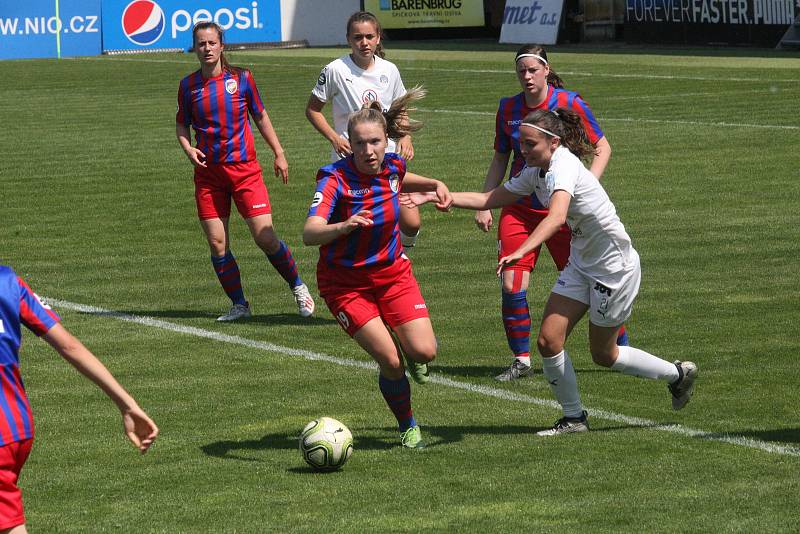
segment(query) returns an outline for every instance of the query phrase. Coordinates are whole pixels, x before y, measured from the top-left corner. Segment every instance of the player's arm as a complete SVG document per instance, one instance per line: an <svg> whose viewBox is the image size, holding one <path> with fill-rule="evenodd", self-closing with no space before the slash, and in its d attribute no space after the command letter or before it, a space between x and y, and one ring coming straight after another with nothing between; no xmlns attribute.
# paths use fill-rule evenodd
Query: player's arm
<svg viewBox="0 0 800 534"><path fill-rule="evenodd" d="M406 172L401 189L404 192L412 193L417 192L427 192L435 194L435 200L437 209L444 211L448 210L452 204L452 196L447 186L441 181L425 177L414 173Z"/></svg>
<svg viewBox="0 0 800 534"><path fill-rule="evenodd" d="M565 224L568 210L572 196L566 191L562 190L558 190L551 194L548 215L536 226L534 230L518 249L511 254L500 259L498 263L497 272L499 276L505 265L512 265L553 236Z"/></svg>
<svg viewBox="0 0 800 534"><path fill-rule="evenodd" d="M201 151L192 145L191 140L191 135L189 127L179 122L176 122L176 135L180 145L187 157L194 166L206 167L206 155Z"/></svg>
<svg viewBox="0 0 800 534"><path fill-rule="evenodd" d="M255 118L255 123L261 135L273 151L275 157L274 162L274 171L276 177L281 177L284 184L288 183L288 163L283 149L266 110L264 110L261 115Z"/></svg>
<svg viewBox="0 0 800 534"><path fill-rule="evenodd" d="M495 151L493 158L488 169L483 188L483 192L488 192L498 188L504 178L510 157L510 153L503 153ZM475 216L475 222L479 229L487 233L493 224L493 216L490 210L479 210Z"/></svg>
<svg viewBox="0 0 800 534"><path fill-rule="evenodd" d="M504 186L499 186L487 192L456 192L452 193L453 199L453 206L458 208L478 210L488 210L512 204L523 197L508 190Z"/></svg>
<svg viewBox="0 0 800 534"><path fill-rule="evenodd" d="M340 237L347 235L357 228L371 226L373 223L371 210L362 210L344 221L333 223L329 223L325 218L313 215L308 217L304 226L302 239L305 245L313 246L324 245L329 243Z"/></svg>
<svg viewBox="0 0 800 534"><path fill-rule="evenodd" d="M159 430L157 426L139 406L126 390L122 387L103 364L76 338L59 323L56 323L42 336L61 356L81 373L97 385L118 407L122 416L125 433L132 443L143 453L147 451L157 437Z"/></svg>
<svg viewBox="0 0 800 534"><path fill-rule="evenodd" d="M325 105L325 103L312 94L309 98L305 112L307 118L314 128L330 142L335 152L343 157L352 153L349 141L338 134L329 124L322 111Z"/></svg>
<svg viewBox="0 0 800 534"><path fill-rule="evenodd" d="M604 136L599 139L595 145L595 154L591 164L590 170L595 177L600 180L607 166L611 156L611 148L607 138Z"/></svg>

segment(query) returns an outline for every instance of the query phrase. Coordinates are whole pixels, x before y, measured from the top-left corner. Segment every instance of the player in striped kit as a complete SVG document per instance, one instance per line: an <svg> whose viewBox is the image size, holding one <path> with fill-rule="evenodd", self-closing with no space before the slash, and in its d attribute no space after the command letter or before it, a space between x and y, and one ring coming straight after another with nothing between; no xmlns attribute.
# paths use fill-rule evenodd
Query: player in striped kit
<svg viewBox="0 0 800 534"><path fill-rule="evenodd" d="M194 167L195 195L199 217L211 251L211 260L221 285L232 302L232 309L218 321L231 321L251 316L250 306L244 295L237 262L230 249L228 225L232 198L247 225L256 243L292 290L300 315L306 318L313 314L315 304L306 286L299 275L295 261L287 244L279 239L274 231L269 197L257 159L249 119L251 115L260 133L275 154L274 173L288 183L288 164L281 145L265 109L252 75L248 70L230 66L224 55L223 31L215 22L199 22L193 29L193 44L202 68L180 81L176 122L176 133L181 146ZM195 130L196 146L191 144L190 127Z"/></svg>
<svg viewBox="0 0 800 534"><path fill-rule="evenodd" d="M351 47L351 53L338 58L324 67L318 78L307 105L306 116L311 123L332 145L332 162L352 153L347 134L347 124L349 115L371 101L378 101L384 110L388 109L393 100L402 96L406 91L397 67L385 58L382 45L382 30L379 20L372 13L360 11L352 14L347 23L346 37ZM421 223L419 210L406 208L400 212L400 238L404 248L415 246ZM414 156L414 150L410 134L397 139L389 138L387 151L399 154L409 162ZM332 103L333 129L329 124L322 111L327 102Z"/></svg>
<svg viewBox="0 0 800 534"><path fill-rule="evenodd" d="M496 117L495 152L485 180L484 191L489 191L501 184L513 152L509 177L515 176L525 165L519 146L519 125L527 114L536 109L570 108L578 114L595 152L590 171L599 179L607 166L611 153L611 148L590 108L576 92L565 90L561 78L550 68L544 48L539 45L525 45L519 49L515 57L516 73L523 91L512 97L501 99ZM502 296L502 317L509 347L515 355L511 366L495 378L501 381L510 381L531 373L530 347L531 321L527 299L527 290L531 274L542 250L539 246L520 261L503 269L501 274ZM547 215L547 210L538 200L534 194L502 209L498 229L498 258L515 250ZM565 225L545 243L558 270L563 270L569 257L570 235L569 228ZM476 213L475 222L481 230L488 232L493 223L492 211L487 210ZM627 335L622 326L618 340L620 344L627 344Z"/></svg>
<svg viewBox="0 0 800 534"><path fill-rule="evenodd" d="M320 294L344 330L379 364L379 389L397 420L403 447L416 448L423 446L420 429L411 410L411 388L404 372L403 355L411 377L420 384L428 381L427 364L436 356L437 346L426 305L400 242L397 224L401 208L398 199L399 190L434 193L438 209L448 209L451 199L447 187L441 182L406 172L406 161L402 156L386 151L387 137L400 136L419 127L418 123L409 123L405 120L407 103L424 95L420 89L412 89L383 113L378 103L353 114L349 120L348 129L352 154L318 171L316 189L302 237L306 245L320 245L317 277Z"/></svg>
<svg viewBox="0 0 800 534"><path fill-rule="evenodd" d="M43 338L66 360L85 376L99 386L120 410L125 433L132 443L144 454L152 444L160 431L155 424L93 354L60 324L60 319L49 307L44 305L28 286L10 267L0 265L0 365L2 365L0 403L0 531L21 534L27 532L20 490L17 486L17 480L31 450L34 436L34 426L31 410L20 373L19 358L22 325Z"/></svg>

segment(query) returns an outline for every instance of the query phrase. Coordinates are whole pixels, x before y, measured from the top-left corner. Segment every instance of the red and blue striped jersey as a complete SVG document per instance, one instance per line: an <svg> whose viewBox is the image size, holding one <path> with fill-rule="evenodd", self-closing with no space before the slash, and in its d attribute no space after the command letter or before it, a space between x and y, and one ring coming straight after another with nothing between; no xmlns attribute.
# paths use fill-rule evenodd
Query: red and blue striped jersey
<svg viewBox="0 0 800 534"><path fill-rule="evenodd" d="M195 132L196 147L204 153L209 163L225 163L251 161L256 159L254 140L247 112L254 117L260 117L265 109L252 75L248 70L243 69L237 72L225 70L218 76L206 79L199 70L181 80L178 93L178 108L175 121L187 127L191 126Z"/></svg>
<svg viewBox="0 0 800 534"><path fill-rule="evenodd" d="M400 209L398 196L406 171L406 161L396 153L386 153L380 173L376 175L363 174L356 169L352 155L320 169L317 175L317 186L308 215L321 217L332 223L344 221L359 211L368 210L372 212L373 226L359 228L320 247L320 261L331 267L342 267L353 268L369 266L391 265L404 253L400 243L398 225Z"/></svg>
<svg viewBox="0 0 800 534"><path fill-rule="evenodd" d="M523 92L511 97L501 99L496 116L496 127L494 147L495 151L502 153L514 152L509 176L516 176L526 164L520 150L519 139L519 125L527 114L538 109L546 109L567 108L576 112L581 119L589 141L593 146L605 135L590 108L577 92L565 90L548 85L548 91L546 99L539 105L531 108L527 106ZM546 210L540 203L535 195L521 199L517 202L539 211Z"/></svg>
<svg viewBox="0 0 800 534"><path fill-rule="evenodd" d="M54 312L44 305L28 286L10 267L0 265L0 365L2 369L0 378L0 446L32 438L34 434L33 418L19 369L19 350L21 343L21 324L39 336L43 335L60 320Z"/></svg>

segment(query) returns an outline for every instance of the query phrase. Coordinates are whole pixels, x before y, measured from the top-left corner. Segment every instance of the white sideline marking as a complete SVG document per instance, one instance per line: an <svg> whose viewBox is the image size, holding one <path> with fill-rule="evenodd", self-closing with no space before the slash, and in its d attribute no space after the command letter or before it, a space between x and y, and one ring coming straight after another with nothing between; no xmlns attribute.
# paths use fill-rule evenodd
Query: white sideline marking
<svg viewBox="0 0 800 534"><path fill-rule="evenodd" d="M681 120L648 119L627 117L628 118L617 118L599 117L600 122L631 122L642 123L665 124L692 125L722 127L775 129L792 130L800 130L800 126L786 125L752 124L720 122L708 122ZM418 112L439 113L466 115L496 116L496 112L482 111L433 109L425 108L419 108Z"/></svg>
<svg viewBox="0 0 800 534"><path fill-rule="evenodd" d="M296 349L274 344L170 322L145 316L138 316L57 299L45 299L50 304L65 309L102 316L170 331L248 347L275 353L301 357L308 360L329 362L337 365L367 369L377 369L376 363L342 358L300 349ZM645 427L685 436L720 442L777 454L800 457L800 448L787 445L779 445L741 436L713 433L677 425L663 425L651 420L627 416L598 409L587 409L591 416L636 427ZM499 399L520 402L557 409L561 409L556 401L520 394L497 388L463 382L433 374L429 380L434 383Z"/></svg>

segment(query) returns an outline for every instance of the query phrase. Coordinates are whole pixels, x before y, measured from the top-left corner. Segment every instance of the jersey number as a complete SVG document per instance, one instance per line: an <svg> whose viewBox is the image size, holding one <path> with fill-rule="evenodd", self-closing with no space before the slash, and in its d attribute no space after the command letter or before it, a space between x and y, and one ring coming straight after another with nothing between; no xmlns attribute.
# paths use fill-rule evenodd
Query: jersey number
<svg viewBox="0 0 800 534"><path fill-rule="evenodd" d="M345 329L349 327L350 322L348 317L345 313L345 312L342 311L338 313L337 318L342 325Z"/></svg>

